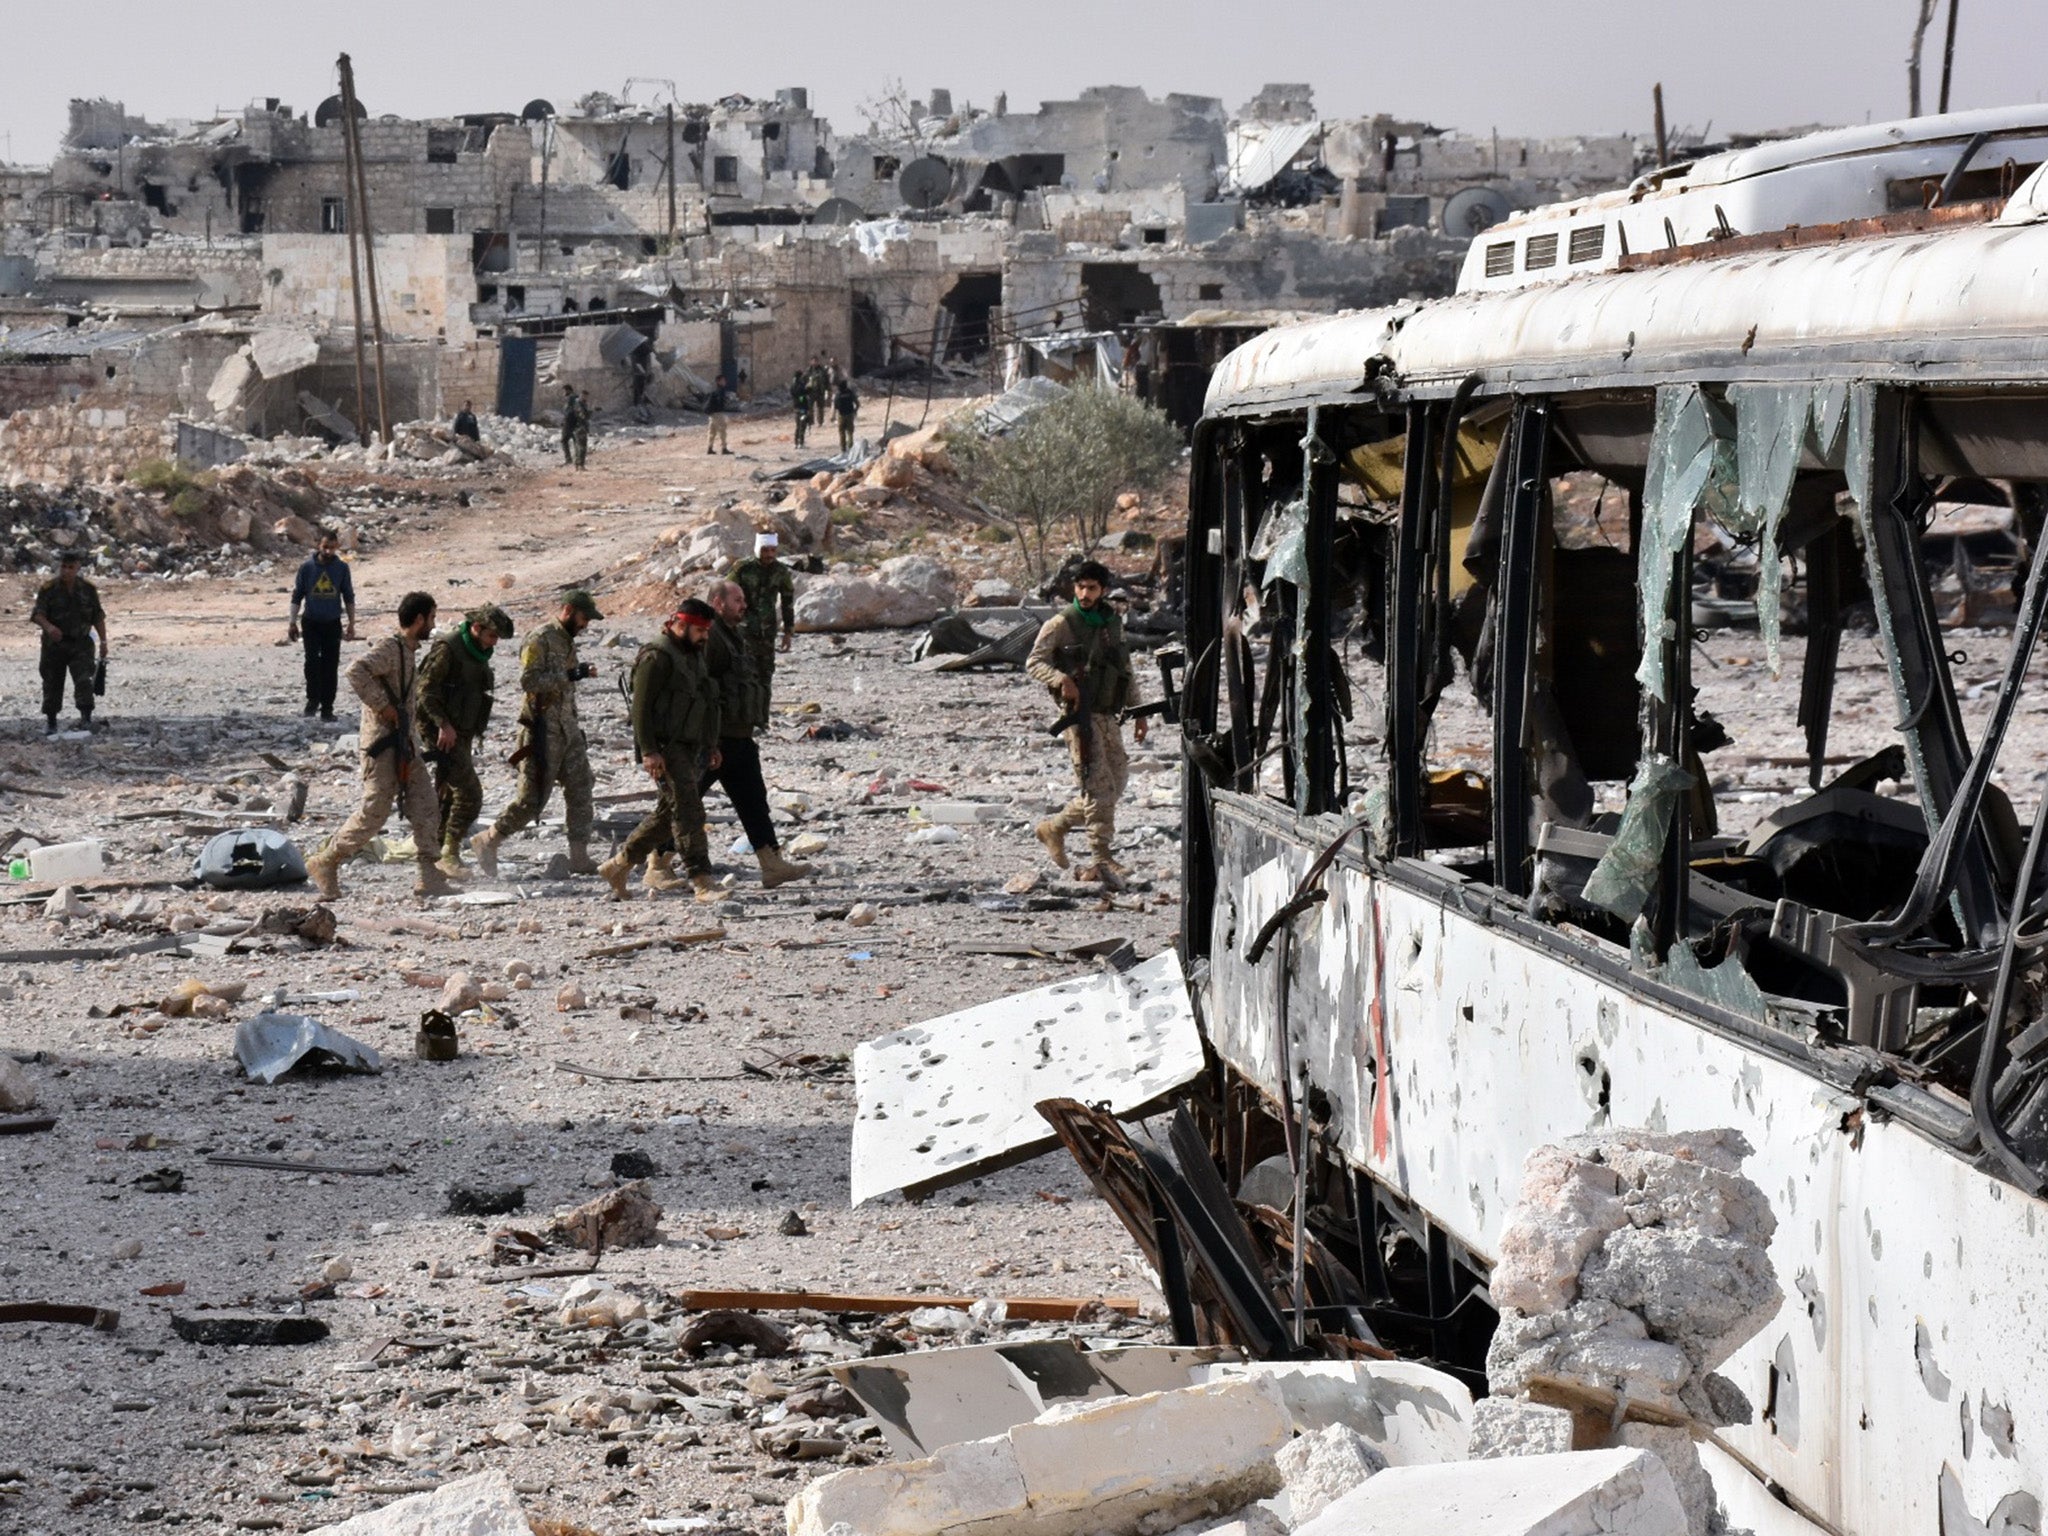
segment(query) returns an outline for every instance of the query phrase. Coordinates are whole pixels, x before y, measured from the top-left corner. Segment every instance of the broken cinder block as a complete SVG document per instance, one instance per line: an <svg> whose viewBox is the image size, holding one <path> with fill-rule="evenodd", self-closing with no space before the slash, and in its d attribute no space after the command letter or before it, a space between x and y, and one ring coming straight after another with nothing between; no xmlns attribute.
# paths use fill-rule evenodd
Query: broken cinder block
<svg viewBox="0 0 2048 1536"><path fill-rule="evenodd" d="M532 1536L532 1530L506 1473L494 1470L450 1482L434 1490L401 1499L337 1524L318 1528L310 1536Z"/></svg>
<svg viewBox="0 0 2048 1536"><path fill-rule="evenodd" d="M1460 1536L1687 1536L1686 1514L1669 1472L1657 1458L1638 1449L1615 1449L1422 1466L1394 1467L1372 1478L1295 1531L1295 1536L1413 1536L1419 1532L1456 1532Z"/></svg>
<svg viewBox="0 0 2048 1536"><path fill-rule="evenodd" d="M1278 1491L1282 1482L1273 1457L1289 1441L1292 1425L1275 1389L1263 1382L1229 1382L1058 1409L1003 1436L951 1445L925 1460L858 1468L828 1476L803 1489L788 1507L789 1536L825 1536L838 1524L868 1536L930 1536L970 1527L979 1536L1061 1536L1162 1530L1209 1515L1226 1514Z"/></svg>

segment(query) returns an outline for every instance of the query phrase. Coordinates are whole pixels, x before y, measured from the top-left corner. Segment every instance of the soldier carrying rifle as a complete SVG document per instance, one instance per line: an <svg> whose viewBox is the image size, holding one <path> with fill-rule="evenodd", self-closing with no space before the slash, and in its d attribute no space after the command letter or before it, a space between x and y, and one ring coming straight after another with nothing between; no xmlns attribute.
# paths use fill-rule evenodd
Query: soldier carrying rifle
<svg viewBox="0 0 2048 1536"><path fill-rule="evenodd" d="M1111 573L1100 562L1084 561L1074 570L1074 601L1044 623L1025 664L1029 676L1048 687L1059 709L1077 781L1077 794L1059 813L1038 823L1035 833L1058 867L1067 868L1066 835L1077 826L1087 827L1094 863L1080 875L1107 885L1118 885L1127 872L1113 857L1116 805L1126 787L1128 765L1121 734L1123 712L1136 703L1136 680L1120 617L1105 599ZM1134 738L1143 744L1149 721L1142 715L1135 719Z"/></svg>

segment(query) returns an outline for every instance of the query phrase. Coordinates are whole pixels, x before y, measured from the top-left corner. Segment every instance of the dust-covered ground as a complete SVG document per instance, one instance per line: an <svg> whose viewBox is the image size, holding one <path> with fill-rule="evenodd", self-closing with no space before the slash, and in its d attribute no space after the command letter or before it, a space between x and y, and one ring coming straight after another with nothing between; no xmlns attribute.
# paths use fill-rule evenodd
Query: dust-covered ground
<svg viewBox="0 0 2048 1536"><path fill-rule="evenodd" d="M924 676L906 668L910 634L799 638L782 667L763 759L788 833L822 838L814 879L764 893L722 795L711 796L715 853L734 876L728 901L709 909L675 897L610 904L598 879L548 879L560 818L505 845L501 906L413 900L411 861L347 866L331 945L259 930L213 958L98 953L209 925L216 951L251 917L314 902L309 887L229 896L172 888L86 892L80 917L49 918L39 894L0 904L0 1048L23 1058L51 1131L0 1137L0 1298L118 1308L116 1332L52 1323L0 1323L0 1529L70 1534L158 1521L208 1529L310 1529L454 1474L505 1467L533 1513L612 1533L691 1515L732 1531L773 1529L802 1477L882 1450L851 1404L829 1390L783 1401L835 1359L957 1338L962 1319L780 1317L794 1352L678 1345L679 1288L717 1286L979 1296L1147 1297L1129 1239L1062 1154L930 1198L847 1209L852 1046L909 1023L1079 972L1079 964L970 951L1128 936L1143 955L1167 946L1176 917L1178 762L1160 737L1135 751L1123 836L1133 889L1111 898L1056 876L1029 828L1070 786L1042 692L1017 674ZM114 634L104 732L89 741L42 740L25 578L7 586L0 621L0 826L42 840L105 838L111 879L164 882L186 876L206 832L288 804L293 777L309 786L293 835L308 851L352 809L357 763L353 711L326 728L300 717L299 651L280 645L290 571L284 564L225 580L102 582ZM779 417L736 425L733 459L703 457L695 434L597 441L586 474L508 470L474 480L471 505L406 506L355 568L365 640L383 634L402 591L432 589L447 619L488 596L532 626L561 586L589 578L724 495L758 496L747 471L793 459ZM491 1229L543 1230L551 1213L610 1189L617 1153L645 1153L664 1214L658 1246L607 1250L597 1273L640 1297L651 1315L617 1329L560 1323L565 1277L509 1285L485 1255ZM247 1080L232 1057L235 1028L271 995L384 1053L379 1075L292 1074L269 1088ZM614 685L654 618L617 612L584 643L601 672L580 694L601 803L616 835L647 806ZM170 1320L238 1309L306 1313L332 1330L311 1345L231 1348L185 1341ZM458 970L509 994L462 1019L460 1060L415 1060L414 1029L439 993L408 980ZM911 844L911 805L940 797L995 801L1006 817L941 844ZM485 743L487 816L507 799L516 664L500 663L498 722ZM450 1184L524 1189L524 1210L491 1219L446 1214ZM209 1162L227 1153L386 1171L310 1175ZM242 995L186 1014L175 993L192 980ZM717 925L725 937L677 948L659 941ZM871 926L844 920L860 901L881 908Z"/></svg>

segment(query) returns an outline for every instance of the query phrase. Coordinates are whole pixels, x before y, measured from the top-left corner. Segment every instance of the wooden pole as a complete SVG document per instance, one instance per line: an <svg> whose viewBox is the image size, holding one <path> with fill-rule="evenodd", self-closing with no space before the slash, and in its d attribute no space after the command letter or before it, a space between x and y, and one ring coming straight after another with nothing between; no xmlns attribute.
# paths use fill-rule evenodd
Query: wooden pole
<svg viewBox="0 0 2048 1536"><path fill-rule="evenodd" d="M553 133L553 118L543 119L543 139L541 177L539 201L539 236L537 250L537 264L540 271L545 273L548 263L547 236L547 200Z"/></svg>
<svg viewBox="0 0 2048 1536"><path fill-rule="evenodd" d="M1943 114L1949 113L1952 75L1955 51L1959 0L1949 0L1943 64L1940 86L1938 111Z"/></svg>
<svg viewBox="0 0 2048 1536"><path fill-rule="evenodd" d="M672 102L666 106L667 160L666 169L667 191L667 247L672 252L676 238L677 224L676 151L674 107Z"/></svg>
<svg viewBox="0 0 2048 1536"><path fill-rule="evenodd" d="M1653 85L1653 102L1657 165L1661 169L1670 163L1664 103L1661 82Z"/></svg>
<svg viewBox="0 0 2048 1536"><path fill-rule="evenodd" d="M370 214L357 113L352 67L348 54L343 53L338 62L345 129L352 154L357 205L361 216L361 244L365 280L368 288L380 438L388 447L392 440L379 289L374 256L374 229Z"/></svg>
<svg viewBox="0 0 2048 1536"><path fill-rule="evenodd" d="M343 120L343 216L345 236L348 243L354 328L355 414L360 446L368 447L369 423L365 373L364 309L359 256L356 243L361 216L355 208L355 183L353 175L353 138L348 129L348 112L344 105Z"/></svg>
<svg viewBox="0 0 2048 1536"><path fill-rule="evenodd" d="M1921 71L1925 33L1932 21L1938 0L1920 0L1907 62L1909 105L1909 117L1921 116Z"/></svg>

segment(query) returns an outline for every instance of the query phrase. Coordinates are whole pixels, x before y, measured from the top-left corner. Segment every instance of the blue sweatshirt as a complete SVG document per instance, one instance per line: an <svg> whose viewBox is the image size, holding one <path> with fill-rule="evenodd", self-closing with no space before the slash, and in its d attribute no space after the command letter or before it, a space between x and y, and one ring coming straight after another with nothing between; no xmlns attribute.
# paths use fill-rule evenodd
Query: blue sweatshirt
<svg viewBox="0 0 2048 1536"><path fill-rule="evenodd" d="M305 561L298 571L291 600L295 611L303 604L304 618L338 622L343 616L343 606L354 607L354 595L351 575L347 562L337 557L330 563L323 563L317 554Z"/></svg>

